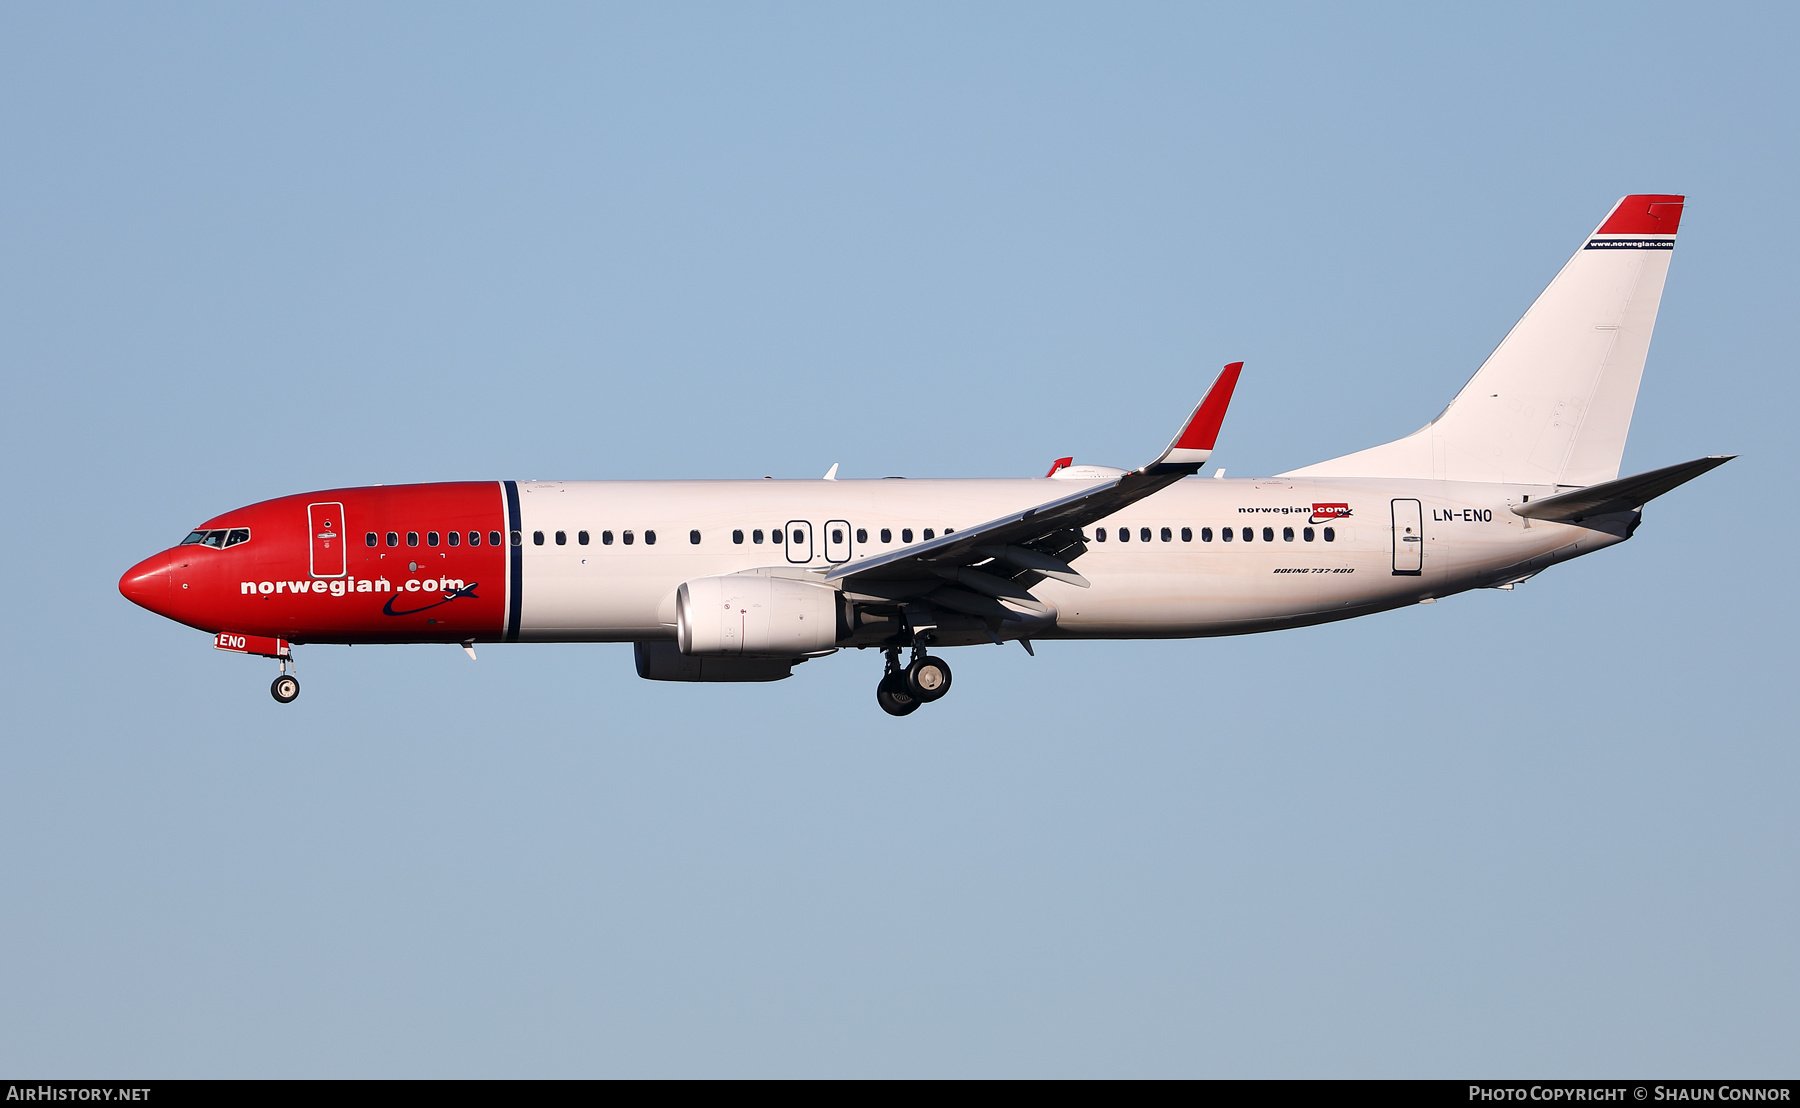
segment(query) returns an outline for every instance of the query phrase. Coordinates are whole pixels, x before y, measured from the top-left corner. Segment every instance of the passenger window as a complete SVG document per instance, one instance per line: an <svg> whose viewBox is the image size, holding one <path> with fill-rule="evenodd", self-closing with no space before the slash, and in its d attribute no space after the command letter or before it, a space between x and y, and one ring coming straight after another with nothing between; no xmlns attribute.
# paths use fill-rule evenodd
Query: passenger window
<svg viewBox="0 0 1800 1108"><path fill-rule="evenodd" d="M892 529L884 528L879 531L880 541L884 544L888 544L892 542Z"/></svg>
<svg viewBox="0 0 1800 1108"><path fill-rule="evenodd" d="M858 528L855 533L856 537L857 544L866 544L868 541L868 533L866 529Z"/></svg>
<svg viewBox="0 0 1800 1108"><path fill-rule="evenodd" d="M842 543L844 540L843 536L844 534L841 529L835 528L830 532L830 541L833 543Z"/></svg>
<svg viewBox="0 0 1800 1108"><path fill-rule="evenodd" d="M794 530L789 538L792 543L799 544L805 542L805 533L799 530Z"/></svg>
<svg viewBox="0 0 1800 1108"><path fill-rule="evenodd" d="M385 541L388 548L398 547L399 542L398 533L394 532L387 532Z"/></svg>
<svg viewBox="0 0 1800 1108"><path fill-rule="evenodd" d="M764 532L760 529L754 529L752 532L752 544L762 544L764 541Z"/></svg>
<svg viewBox="0 0 1800 1108"><path fill-rule="evenodd" d="M533 531L533 541L534 545L541 546L545 544L545 534L541 531Z"/></svg>
<svg viewBox="0 0 1800 1108"><path fill-rule="evenodd" d="M653 530L646 530L644 537L645 545L653 545L657 542L656 532Z"/></svg>
<svg viewBox="0 0 1800 1108"><path fill-rule="evenodd" d="M701 532L698 530L690 530L689 537L690 544L698 546L701 542Z"/></svg>
<svg viewBox="0 0 1800 1108"><path fill-rule="evenodd" d="M472 547L476 547L481 545L481 534L477 531L470 531L468 534L468 545Z"/></svg>
<svg viewBox="0 0 1800 1108"><path fill-rule="evenodd" d="M629 530L625 530L622 534L622 545L633 545L635 541L635 536L633 531Z"/></svg>
<svg viewBox="0 0 1800 1108"><path fill-rule="evenodd" d="M454 531L446 533L446 538L449 546L454 547L459 546L461 537L460 532Z"/></svg>
<svg viewBox="0 0 1800 1108"><path fill-rule="evenodd" d="M1228 527L1221 529L1221 537L1224 542L1231 542L1234 538L1234 530ZM1203 531L1203 538L1205 533Z"/></svg>
<svg viewBox="0 0 1800 1108"><path fill-rule="evenodd" d="M365 543L367 547L373 548L379 545L379 535L373 531L365 534Z"/></svg>
<svg viewBox="0 0 1800 1108"><path fill-rule="evenodd" d="M1212 542L1214 537L1211 527L1203 527L1200 533L1201 541L1208 543Z"/></svg>
<svg viewBox="0 0 1800 1108"><path fill-rule="evenodd" d="M1283 540L1289 542L1295 541L1295 533L1293 527L1284 527L1283 532Z"/></svg>
<svg viewBox="0 0 1800 1108"><path fill-rule="evenodd" d="M1172 532L1170 528L1165 527L1161 529L1160 535L1161 541L1166 542L1172 541Z"/></svg>
<svg viewBox="0 0 1800 1108"><path fill-rule="evenodd" d="M1104 527L1096 527L1094 536L1096 541L1103 542L1107 541L1107 533Z"/></svg>
<svg viewBox="0 0 1800 1108"><path fill-rule="evenodd" d="M614 541L614 534L609 530L603 530L601 534L601 543L608 546L612 545Z"/></svg>
<svg viewBox="0 0 1800 1108"><path fill-rule="evenodd" d="M431 531L426 534L427 545L431 547L439 546L440 538L439 532Z"/></svg>
<svg viewBox="0 0 1800 1108"><path fill-rule="evenodd" d="M1322 532L1322 536L1325 542L1335 542L1335 530L1331 527L1325 527Z"/></svg>
<svg viewBox="0 0 1800 1108"><path fill-rule="evenodd" d="M1245 541L1252 541L1254 537L1254 529L1246 527L1242 529L1241 537Z"/></svg>
<svg viewBox="0 0 1800 1108"><path fill-rule="evenodd" d="M739 529L734 529L732 533L732 540L734 544L740 545L744 543L745 539L743 530Z"/></svg>
<svg viewBox="0 0 1800 1108"><path fill-rule="evenodd" d="M1181 529L1181 541L1187 543L1193 541L1193 532L1191 527L1185 527Z"/></svg>
<svg viewBox="0 0 1800 1108"><path fill-rule="evenodd" d="M1129 542L1131 537L1129 528L1121 527L1118 530L1118 540L1121 542Z"/></svg>
<svg viewBox="0 0 1800 1108"><path fill-rule="evenodd" d="M901 532L901 541L904 543L911 543L913 540L913 531L909 528L903 528Z"/></svg>
<svg viewBox="0 0 1800 1108"><path fill-rule="evenodd" d="M510 542L512 547L521 547L523 542L522 532L518 530L512 530L510 533Z"/></svg>
<svg viewBox="0 0 1800 1108"><path fill-rule="evenodd" d="M490 546L498 546L502 545L502 539L501 532L497 531L490 531L488 534L488 542Z"/></svg>
<svg viewBox="0 0 1800 1108"><path fill-rule="evenodd" d="M1152 541L1151 530L1146 527L1140 529L1140 540L1144 542ZM1168 533L1165 528L1163 537L1166 542L1168 538Z"/></svg>
<svg viewBox="0 0 1800 1108"><path fill-rule="evenodd" d="M419 544L419 533L410 531L406 533L406 543L408 547L417 547Z"/></svg>
<svg viewBox="0 0 1800 1108"><path fill-rule="evenodd" d="M781 527L775 527L770 529L770 540L772 544L782 544L785 540L785 530Z"/></svg>
<svg viewBox="0 0 1800 1108"><path fill-rule="evenodd" d="M578 531L577 538L578 545L585 546L590 545L590 534L587 530Z"/></svg>
<svg viewBox="0 0 1800 1108"><path fill-rule="evenodd" d="M554 538L556 545L563 546L567 545L567 535L566 531L560 531L555 532Z"/></svg>
<svg viewBox="0 0 1800 1108"><path fill-rule="evenodd" d="M1309 526L1304 528L1302 532L1303 541L1308 542L1313 542L1315 538L1315 529Z"/></svg>
<svg viewBox="0 0 1800 1108"><path fill-rule="evenodd" d="M1272 527L1264 527L1262 537L1264 542L1270 542L1274 541L1274 532Z"/></svg>
<svg viewBox="0 0 1800 1108"><path fill-rule="evenodd" d="M936 536L935 531L930 528L924 528L922 537L926 541L932 541Z"/></svg>

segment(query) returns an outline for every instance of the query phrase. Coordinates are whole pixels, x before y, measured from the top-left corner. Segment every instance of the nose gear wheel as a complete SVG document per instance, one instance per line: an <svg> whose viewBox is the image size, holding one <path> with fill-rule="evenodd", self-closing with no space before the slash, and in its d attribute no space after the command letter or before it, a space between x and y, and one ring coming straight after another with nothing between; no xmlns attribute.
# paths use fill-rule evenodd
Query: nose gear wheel
<svg viewBox="0 0 1800 1108"><path fill-rule="evenodd" d="M300 686L297 678L290 674L282 674L275 679L271 686L271 694L276 701L283 704L291 703L299 696Z"/></svg>

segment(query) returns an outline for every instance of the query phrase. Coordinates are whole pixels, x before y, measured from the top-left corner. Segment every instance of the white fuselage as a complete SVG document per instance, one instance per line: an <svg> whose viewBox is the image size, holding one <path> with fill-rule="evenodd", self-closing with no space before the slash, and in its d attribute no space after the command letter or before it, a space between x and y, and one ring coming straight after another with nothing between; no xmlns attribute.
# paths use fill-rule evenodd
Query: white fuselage
<svg viewBox="0 0 1800 1108"><path fill-rule="evenodd" d="M1031 624L1030 638L1189 637L1251 633L1340 619L1521 579L1546 567L1627 538L1635 512L1582 526L1526 520L1511 512L1513 505L1554 494L1554 487L1395 479L1187 479L1081 531L1089 549L1074 563L1091 588L1045 579L1030 591L1055 610L1051 621ZM927 534L968 528L1100 482L1043 478L519 483L523 557L521 641L647 641L675 636L677 588L686 580L758 570L816 579L837 566L925 540ZM801 534L799 541L771 541L776 532Z"/></svg>

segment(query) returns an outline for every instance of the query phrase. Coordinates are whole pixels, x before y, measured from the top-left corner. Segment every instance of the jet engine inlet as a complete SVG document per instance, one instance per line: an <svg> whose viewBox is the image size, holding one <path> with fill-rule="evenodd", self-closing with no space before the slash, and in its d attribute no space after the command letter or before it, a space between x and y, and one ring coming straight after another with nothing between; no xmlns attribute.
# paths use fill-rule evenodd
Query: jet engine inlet
<svg viewBox="0 0 1800 1108"><path fill-rule="evenodd" d="M735 574L700 578L684 583L677 592L678 645L684 655L776 655L792 657L834 648L845 629L840 626L840 593L827 586L754 574Z"/></svg>

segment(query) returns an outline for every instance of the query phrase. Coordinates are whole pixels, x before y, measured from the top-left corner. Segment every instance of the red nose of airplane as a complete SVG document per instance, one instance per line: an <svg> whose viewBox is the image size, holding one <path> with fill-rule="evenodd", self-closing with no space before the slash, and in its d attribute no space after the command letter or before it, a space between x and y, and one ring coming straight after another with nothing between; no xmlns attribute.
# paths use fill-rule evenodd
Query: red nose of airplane
<svg viewBox="0 0 1800 1108"><path fill-rule="evenodd" d="M120 579L118 589L124 597L136 604L160 615L167 615L171 604L173 556L168 551L146 559L130 568Z"/></svg>

